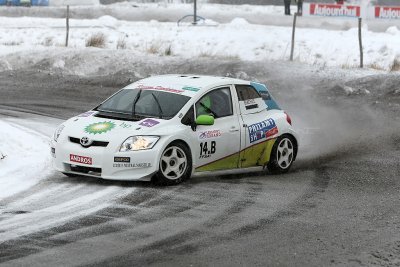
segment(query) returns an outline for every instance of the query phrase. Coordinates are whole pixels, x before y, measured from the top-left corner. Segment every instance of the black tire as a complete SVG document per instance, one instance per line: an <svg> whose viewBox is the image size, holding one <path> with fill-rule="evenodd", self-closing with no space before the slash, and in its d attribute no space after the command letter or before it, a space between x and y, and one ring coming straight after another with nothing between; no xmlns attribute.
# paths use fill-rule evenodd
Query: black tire
<svg viewBox="0 0 400 267"><path fill-rule="evenodd" d="M268 162L267 167L270 173L275 174L280 174L288 172L292 165L296 157L297 150L296 146L296 142L294 138L290 135L282 135L276 140L272 149L270 157L270 161Z"/></svg>
<svg viewBox="0 0 400 267"><path fill-rule="evenodd" d="M168 186L172 185L176 185L190 178L192 170L192 159L190 151L188 147L184 143L180 142L173 142L164 150L161 156L159 164L159 170L154 176L152 180L154 184Z"/></svg>

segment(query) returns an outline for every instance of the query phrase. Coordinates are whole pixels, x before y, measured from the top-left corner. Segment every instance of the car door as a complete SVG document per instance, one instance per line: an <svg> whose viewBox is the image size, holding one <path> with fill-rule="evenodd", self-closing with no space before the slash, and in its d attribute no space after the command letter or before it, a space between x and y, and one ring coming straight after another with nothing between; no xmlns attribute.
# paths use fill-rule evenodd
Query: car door
<svg viewBox="0 0 400 267"><path fill-rule="evenodd" d="M253 86L249 85L235 85L236 93L238 100L240 114L243 126L241 129L242 137L240 159L240 167L243 168L257 166L262 166L269 161L270 154L274 141L274 139L278 133L278 129L274 119L270 116L265 103L261 96Z"/></svg>
<svg viewBox="0 0 400 267"><path fill-rule="evenodd" d="M238 108L232 100L233 86L229 85L212 89L200 98L195 105L195 112L196 116L203 115L210 115L214 116L214 125L207 126L203 125L198 125L195 133L198 145L195 151L196 163L196 171L209 171L238 168L239 164L240 139L241 135L238 113Z"/></svg>

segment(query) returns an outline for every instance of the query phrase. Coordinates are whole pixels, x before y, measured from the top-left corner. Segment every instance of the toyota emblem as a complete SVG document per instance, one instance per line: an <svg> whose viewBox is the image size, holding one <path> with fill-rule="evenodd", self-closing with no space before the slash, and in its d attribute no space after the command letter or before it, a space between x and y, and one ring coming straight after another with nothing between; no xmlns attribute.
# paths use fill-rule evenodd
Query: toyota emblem
<svg viewBox="0 0 400 267"><path fill-rule="evenodd" d="M92 143L93 141L91 140L87 137L82 137L80 140L80 144L84 147L89 147Z"/></svg>

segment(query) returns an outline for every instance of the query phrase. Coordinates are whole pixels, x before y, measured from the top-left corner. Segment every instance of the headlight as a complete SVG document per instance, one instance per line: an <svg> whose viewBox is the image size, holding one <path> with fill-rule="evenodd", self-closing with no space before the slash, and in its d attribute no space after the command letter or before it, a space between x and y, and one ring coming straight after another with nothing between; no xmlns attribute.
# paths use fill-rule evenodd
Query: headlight
<svg viewBox="0 0 400 267"><path fill-rule="evenodd" d="M122 152L127 152L132 151L143 150L152 149L159 139L159 137L157 136L132 136L128 138L127 138L122 144L119 151Z"/></svg>
<svg viewBox="0 0 400 267"><path fill-rule="evenodd" d="M57 141L61 133L65 127L64 125L60 125L56 130L54 134L54 141L58 142Z"/></svg>

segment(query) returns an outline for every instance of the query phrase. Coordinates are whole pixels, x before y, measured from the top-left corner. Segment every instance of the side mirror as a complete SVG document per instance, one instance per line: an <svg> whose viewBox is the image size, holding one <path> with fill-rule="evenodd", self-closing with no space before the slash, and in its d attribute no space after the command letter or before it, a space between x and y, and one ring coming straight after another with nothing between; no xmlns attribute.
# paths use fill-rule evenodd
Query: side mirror
<svg viewBox="0 0 400 267"><path fill-rule="evenodd" d="M209 115L199 115L196 119L195 123L198 125L213 125L214 123L214 117Z"/></svg>

